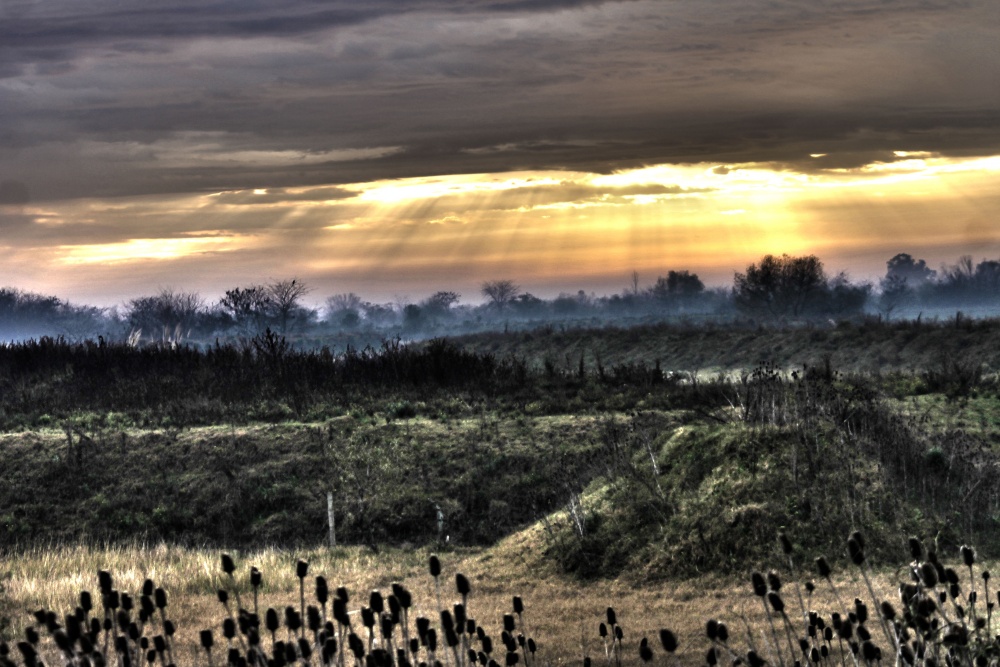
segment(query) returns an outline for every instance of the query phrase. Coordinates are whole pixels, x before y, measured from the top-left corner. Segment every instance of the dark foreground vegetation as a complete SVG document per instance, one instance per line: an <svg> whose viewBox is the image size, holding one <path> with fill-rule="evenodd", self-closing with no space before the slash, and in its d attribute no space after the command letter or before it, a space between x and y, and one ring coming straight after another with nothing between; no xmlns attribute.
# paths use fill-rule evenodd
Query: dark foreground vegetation
<svg viewBox="0 0 1000 667"><path fill-rule="evenodd" d="M598 637L605 655L592 657L586 647L588 628L584 628L580 655L555 655L532 636L523 599L511 591L510 604L499 621L474 617L478 601L469 578L459 573L447 578L437 555L429 558L429 573L434 581L435 598L420 606L405 584L393 581L390 594L375 590L359 601L343 585L334 589L323 574L315 575L303 559L295 565L299 593L282 609L260 605L257 598L268 574L252 566L247 572L224 553L218 594L220 622L199 632L199 648L184 646L178 635L174 599L150 578L137 590L118 590L111 572L98 571L99 592L80 591L74 612L38 609L14 649L0 639L0 665L7 667L62 663L72 665L189 664L282 667L286 665L428 665L483 666L549 664L654 664L765 665L867 666L890 664L926 667L952 666L985 667L995 663L1000 652L1000 635L995 635L992 617L997 593L971 546L962 545L956 567L945 567L934 549L911 537L908 541L911 561L898 568L904 579L890 597L875 593L863 534L855 530L847 540L847 553L865 585L843 593L823 555L804 571L792 540L781 532L778 568L749 575L752 596L760 600L752 622L746 613L726 621L726 612L705 621L703 637L681 636L666 626L636 642L613 606L607 606L603 621L588 630ZM817 606L817 586L830 589L835 604ZM442 605L442 584L447 599L456 603ZM570 631L570 623L557 624L563 633Z"/></svg>

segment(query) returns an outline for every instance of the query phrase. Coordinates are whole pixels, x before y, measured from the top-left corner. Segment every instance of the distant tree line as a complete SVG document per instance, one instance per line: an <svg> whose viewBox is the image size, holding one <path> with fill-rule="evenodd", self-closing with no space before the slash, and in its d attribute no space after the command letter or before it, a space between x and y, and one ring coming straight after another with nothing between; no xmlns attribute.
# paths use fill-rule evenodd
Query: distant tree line
<svg viewBox="0 0 1000 667"><path fill-rule="evenodd" d="M546 300L533 295L513 279L496 279L481 283L479 304L462 304L460 293L443 289L416 303L372 303L353 293L331 294L319 309L302 302L314 289L296 277L232 287L214 304L196 293L164 289L155 294L134 298L113 309L72 305L60 299L7 288L0 289L0 341L59 334L74 339L101 336L141 343L175 344L194 340L249 339L268 331L291 338L369 333L371 338L419 338L513 327L525 328L566 323L577 326L684 319L787 323L839 320L871 315L887 319L966 310L969 315L1000 315L1000 259L975 262L968 255L937 270L909 254L900 253L887 260L885 275L875 282L852 282L845 273L829 275L817 256L766 255L734 275L732 286L708 288L697 274L683 269L669 270L644 287L638 273L633 272L629 285L618 294L599 296L581 290Z"/></svg>

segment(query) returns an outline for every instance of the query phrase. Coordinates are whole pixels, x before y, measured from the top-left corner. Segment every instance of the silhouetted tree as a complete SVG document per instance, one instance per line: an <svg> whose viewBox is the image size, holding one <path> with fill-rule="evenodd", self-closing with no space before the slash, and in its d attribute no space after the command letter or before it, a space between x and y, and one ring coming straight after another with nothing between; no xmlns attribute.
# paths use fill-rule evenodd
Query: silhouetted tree
<svg viewBox="0 0 1000 667"><path fill-rule="evenodd" d="M498 311L502 311L517 297L520 290L520 286L512 280L504 279L484 282L481 288L481 292Z"/></svg>
<svg viewBox="0 0 1000 667"><path fill-rule="evenodd" d="M937 272L927 267L924 259L916 260L908 253L899 253L888 260L886 278L894 277L905 281L909 288L916 290L921 288L925 284L935 279Z"/></svg>
<svg viewBox="0 0 1000 667"><path fill-rule="evenodd" d="M159 338L166 342L176 342L185 337L189 336L204 306L203 299L196 292L175 292L169 289L163 289L159 294L132 299L125 304L128 326L135 331L140 331L151 338Z"/></svg>
<svg viewBox="0 0 1000 667"><path fill-rule="evenodd" d="M426 299L422 305L427 314L435 316L440 316L448 314L452 306L459 301L460 297L458 293L451 291L438 291Z"/></svg>
<svg viewBox="0 0 1000 667"><path fill-rule="evenodd" d="M287 333L289 323L293 318L293 314L300 309L299 300L312 290L306 284L296 279L271 282L266 288L276 320L282 333Z"/></svg>
<svg viewBox="0 0 1000 667"><path fill-rule="evenodd" d="M680 306L687 305L701 294L705 288L704 284L696 274L691 273L687 270L678 271L670 270L666 277L660 276L651 289L651 294L658 300L663 303Z"/></svg>
<svg viewBox="0 0 1000 667"><path fill-rule="evenodd" d="M326 299L327 322L349 328L355 328L360 322L361 318L362 300L358 295L352 292L332 295Z"/></svg>
<svg viewBox="0 0 1000 667"><path fill-rule="evenodd" d="M545 307L545 302L541 299L529 293L522 293L515 297L511 302L512 309L519 315L523 316L536 315L544 311Z"/></svg>
<svg viewBox="0 0 1000 667"><path fill-rule="evenodd" d="M890 273L880 281L880 292L877 304L878 309L888 322L896 310L908 304L913 298L913 290L909 285L907 279L898 274Z"/></svg>
<svg viewBox="0 0 1000 667"><path fill-rule="evenodd" d="M265 327L271 306L271 300L270 295L265 287L257 285L251 285L246 287L239 287L226 291L225 295L219 300L219 306L233 321L242 334L246 336L252 336L261 332Z"/></svg>
<svg viewBox="0 0 1000 667"><path fill-rule="evenodd" d="M823 314L838 318L843 318L858 314L862 312L871 296L873 286L868 282L857 284L851 283L847 275L841 272L827 282L823 290L825 297L822 304Z"/></svg>
<svg viewBox="0 0 1000 667"><path fill-rule="evenodd" d="M814 255L798 257L766 255L756 264L749 265L744 273L735 273L733 299L737 307L745 312L759 314L766 313L776 317L787 316L797 317L802 315L811 298L825 287L826 280L821 261Z"/></svg>

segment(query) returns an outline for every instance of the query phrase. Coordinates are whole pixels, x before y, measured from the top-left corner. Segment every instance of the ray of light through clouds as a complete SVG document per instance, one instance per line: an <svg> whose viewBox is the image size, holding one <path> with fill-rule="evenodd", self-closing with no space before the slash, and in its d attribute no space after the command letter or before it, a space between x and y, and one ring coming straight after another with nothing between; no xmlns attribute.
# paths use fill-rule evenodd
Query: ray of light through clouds
<svg viewBox="0 0 1000 667"><path fill-rule="evenodd" d="M978 258L1000 256L1000 4L990 0L788 2L665 0L590 1L580 0L414 0L246 2L3 0L0 11L0 283L106 305L169 285L214 296L235 285L294 275L313 284L320 295L353 290L370 298L421 297L439 289L455 289L474 301L481 281L509 276L540 296L567 290L619 291L635 269L649 282L670 269L692 269L716 285L764 253L816 253L829 267L860 278L876 276L895 252L913 252L936 264L969 252Z"/></svg>

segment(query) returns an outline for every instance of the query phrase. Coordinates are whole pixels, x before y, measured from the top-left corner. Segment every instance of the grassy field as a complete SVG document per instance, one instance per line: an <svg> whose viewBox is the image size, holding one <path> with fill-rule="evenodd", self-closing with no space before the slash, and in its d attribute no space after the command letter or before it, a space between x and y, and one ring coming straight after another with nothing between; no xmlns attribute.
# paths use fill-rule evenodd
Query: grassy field
<svg viewBox="0 0 1000 667"><path fill-rule="evenodd" d="M441 601L447 607L461 600L454 588L455 573L465 573L472 585L467 612L493 637L501 635L503 615L512 613L512 596L523 598L528 634L537 641L540 664L580 664L586 655L603 665L606 647L597 630L612 605L624 634L621 648L625 665L638 663L640 640L649 637L665 665L666 659L657 638L661 628L669 628L681 638L677 656L684 665L704 664L704 656L711 645L704 633L709 618L725 622L731 630L731 647L744 653L752 644L765 656L772 640L760 600L753 595L749 577L702 577L643 585L616 579L601 579L583 583L558 571L544 557L544 528L538 524L505 539L493 547L442 552ZM174 651L181 664L207 664L199 642L199 631L212 627L219 636L226 613L215 594L219 588L234 590L219 566L219 551L161 545L100 548L80 546L41 548L0 559L0 571L10 572L5 603L17 619L11 632L21 634L34 609L72 610L81 590L97 590L96 570L109 569L118 588L138 595L147 576L168 592L169 616L178 626ZM367 603L369 592L378 588L388 594L392 582L400 582L414 594L413 616L436 617L438 609L433 579L428 572L429 549L389 549L377 554L363 547L293 551L270 549L233 553L237 564L236 581L247 606L252 595L247 575L251 564L263 571L260 608L299 606L299 580L295 577L297 559L309 561L309 577L323 574L332 588L343 585L350 591L352 612ZM841 598L854 610L854 598L871 599L857 568L846 568L833 577ZM827 583L817 580L815 593L806 596L808 609L828 614L842 609ZM879 599L898 600L899 572L884 564L874 579L874 590ZM781 569L791 621L798 627L803 624L786 566ZM811 566L799 584L817 579ZM782 560L776 545L775 564Z"/></svg>

